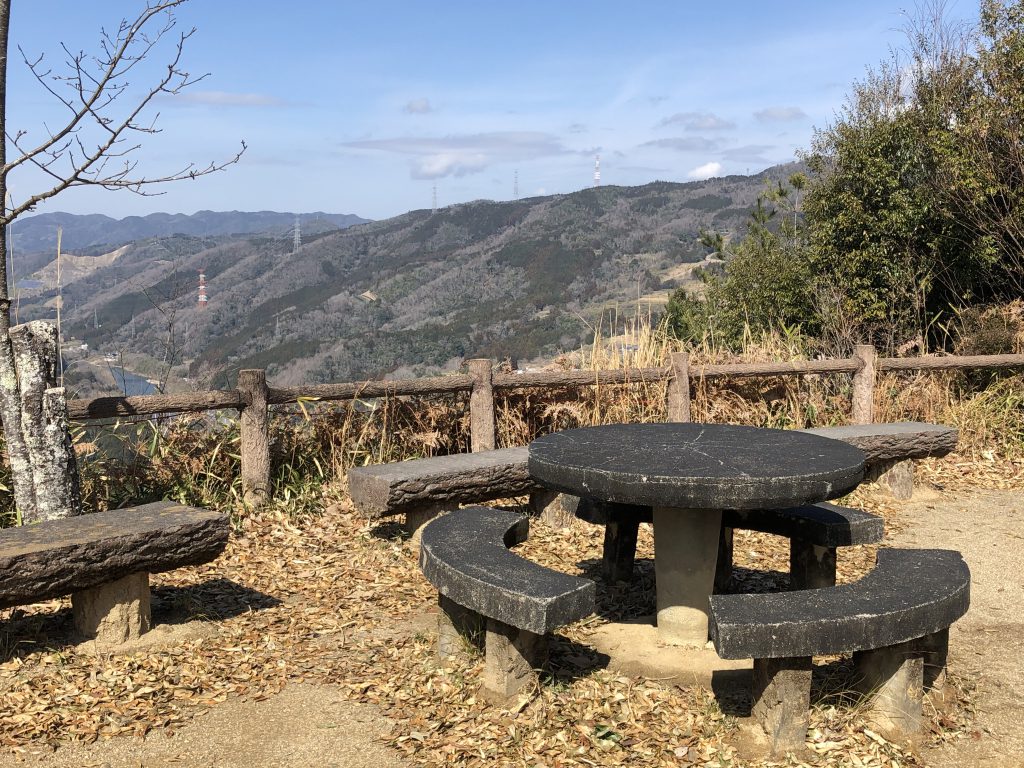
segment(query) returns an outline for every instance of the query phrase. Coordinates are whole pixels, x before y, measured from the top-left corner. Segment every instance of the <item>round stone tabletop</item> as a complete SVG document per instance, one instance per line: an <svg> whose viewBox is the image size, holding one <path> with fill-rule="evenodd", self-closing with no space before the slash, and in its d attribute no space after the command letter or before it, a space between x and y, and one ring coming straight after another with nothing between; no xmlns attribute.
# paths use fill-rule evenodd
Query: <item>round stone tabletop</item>
<svg viewBox="0 0 1024 768"><path fill-rule="evenodd" d="M663 423L600 426L562 431L539 438L529 445L529 474L541 484L552 489L604 501L685 509L771 509L821 501L841 496L855 488L863 478L865 454L846 443L802 432L715 424Z"/></svg>

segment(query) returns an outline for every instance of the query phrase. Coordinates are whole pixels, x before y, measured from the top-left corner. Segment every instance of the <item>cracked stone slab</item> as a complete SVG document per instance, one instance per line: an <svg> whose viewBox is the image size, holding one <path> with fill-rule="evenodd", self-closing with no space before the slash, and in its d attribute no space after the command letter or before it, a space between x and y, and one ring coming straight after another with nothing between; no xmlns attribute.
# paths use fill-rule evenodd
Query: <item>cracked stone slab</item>
<svg viewBox="0 0 1024 768"><path fill-rule="evenodd" d="M539 438L529 445L529 474L543 485L563 492L617 503L686 509L757 509L786 507L839 497L855 488L864 476L864 452L843 442L801 432L728 425L673 423L612 425L562 431Z"/></svg>
<svg viewBox="0 0 1024 768"><path fill-rule="evenodd" d="M445 596L459 605L507 625L541 635L594 612L596 587L593 581L557 572L516 555L507 548L527 539L529 519L504 510L485 507L468 507L451 512L428 523L422 531L420 547L420 567L426 578Z"/></svg>
<svg viewBox="0 0 1024 768"><path fill-rule="evenodd" d="M0 530L0 607L10 607L62 596L118 580L136 573L157 573L213 560L226 546L231 530L228 515L165 501L150 504Z"/></svg>
<svg viewBox="0 0 1024 768"><path fill-rule="evenodd" d="M711 614L710 636L721 658L780 658L835 654L885 647L920 638L946 628L966 613L970 600L970 572L959 551L931 549L879 549L875 568L859 581L825 588L782 593L714 595L710 598Z"/></svg>

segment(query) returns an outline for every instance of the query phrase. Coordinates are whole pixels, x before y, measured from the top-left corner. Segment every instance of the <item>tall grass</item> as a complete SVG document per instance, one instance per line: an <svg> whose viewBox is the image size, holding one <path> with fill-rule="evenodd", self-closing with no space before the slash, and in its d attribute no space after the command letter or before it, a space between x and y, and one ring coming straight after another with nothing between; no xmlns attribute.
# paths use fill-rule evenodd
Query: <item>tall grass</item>
<svg viewBox="0 0 1024 768"><path fill-rule="evenodd" d="M305 400L294 406L275 409L271 421L273 503L291 517L320 509L324 497L343 493L346 471L353 466L469 451L469 406L466 394L329 403ZM237 413L227 412L78 428L75 433L87 509L99 510L163 499L244 513L239 477L239 431ZM920 420L949 424L960 428L960 455L1013 458L1024 456L1024 376L1017 374L972 374L938 372L882 375L875 386L876 421ZM847 374L699 380L693 385L691 413L695 421L792 428L848 423L852 382ZM666 382L636 380L624 385L514 390L496 394L497 440L500 447L522 445L549 431L606 423L665 421ZM646 315L638 314L621 320L613 316L595 330L592 344L555 359L550 368L591 370L656 368L668 364L670 354L681 348ZM731 353L708 339L687 348L693 368L712 363L805 360L811 346L795 332L747 335L741 354ZM12 520L9 468L0 465L0 519Z"/></svg>

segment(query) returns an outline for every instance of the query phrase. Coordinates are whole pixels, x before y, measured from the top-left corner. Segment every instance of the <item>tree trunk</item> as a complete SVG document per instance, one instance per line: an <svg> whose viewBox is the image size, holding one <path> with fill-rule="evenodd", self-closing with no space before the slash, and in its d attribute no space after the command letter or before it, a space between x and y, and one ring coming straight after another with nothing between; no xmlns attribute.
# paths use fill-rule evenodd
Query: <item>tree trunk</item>
<svg viewBox="0 0 1024 768"><path fill-rule="evenodd" d="M76 460L68 431L66 405L63 388L57 388L56 369L58 356L56 327L44 321L34 321L10 328L9 335L12 344L20 394L21 426L30 465L35 499L34 515L28 516L22 510L22 523L56 519L82 513Z"/></svg>

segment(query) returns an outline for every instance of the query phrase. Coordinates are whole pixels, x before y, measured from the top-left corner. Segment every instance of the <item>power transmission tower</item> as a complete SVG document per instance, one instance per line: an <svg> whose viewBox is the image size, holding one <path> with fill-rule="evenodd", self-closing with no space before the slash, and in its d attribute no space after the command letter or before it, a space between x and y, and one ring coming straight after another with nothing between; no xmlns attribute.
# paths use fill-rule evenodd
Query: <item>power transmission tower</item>
<svg viewBox="0 0 1024 768"><path fill-rule="evenodd" d="M297 252L297 251L301 245L301 238L300 221L299 216L296 215L294 223L293 236L293 253Z"/></svg>

